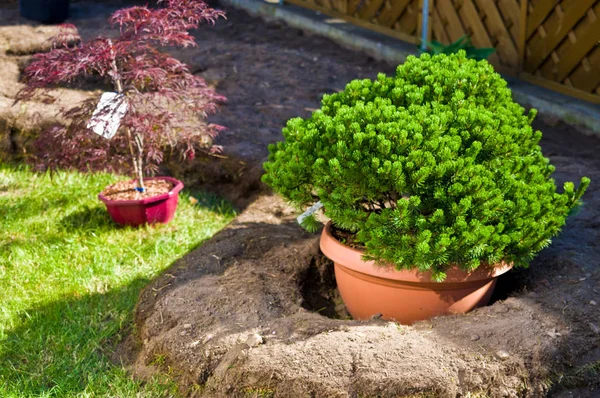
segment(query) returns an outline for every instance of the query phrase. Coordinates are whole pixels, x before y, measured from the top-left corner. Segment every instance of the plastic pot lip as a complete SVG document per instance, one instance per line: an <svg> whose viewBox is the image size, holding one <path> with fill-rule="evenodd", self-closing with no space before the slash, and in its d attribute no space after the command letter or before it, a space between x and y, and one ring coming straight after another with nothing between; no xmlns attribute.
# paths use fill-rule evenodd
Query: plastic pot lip
<svg viewBox="0 0 600 398"><path fill-rule="evenodd" d="M378 278L409 282L438 284L441 283L452 283L471 282L483 280L490 280L509 271L513 265L502 262L491 266L487 266L483 265L470 272L465 271L456 266L451 267L446 271L447 277L443 282L437 282L431 279L431 271L423 272L416 269L404 269L398 270L392 265L384 266L379 265L372 261L364 261L362 258L364 252L347 246L339 241L332 235L330 230L332 225L330 220L323 230L320 241L320 245L321 251L337 265L347 268L360 273L373 276Z"/></svg>
<svg viewBox="0 0 600 398"><path fill-rule="evenodd" d="M155 180L164 180L172 183L173 185L172 189L167 193L156 196L153 197L135 200L112 200L105 196L101 192L98 196L99 199L107 205L112 206L135 206L144 205L160 201L166 200L176 195L183 189L184 185L181 181L171 177L160 176L158 177L154 177L144 178L144 181ZM128 180L132 182L136 180Z"/></svg>

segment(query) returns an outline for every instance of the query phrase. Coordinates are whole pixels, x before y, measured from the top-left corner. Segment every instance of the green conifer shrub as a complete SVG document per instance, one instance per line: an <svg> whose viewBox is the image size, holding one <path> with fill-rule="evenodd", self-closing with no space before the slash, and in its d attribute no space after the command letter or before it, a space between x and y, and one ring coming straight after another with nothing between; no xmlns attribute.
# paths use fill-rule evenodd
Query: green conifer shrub
<svg viewBox="0 0 600 398"><path fill-rule="evenodd" d="M483 264L512 263L516 266L526 266L536 253L547 246L563 225L568 214L578 204L590 181L584 177L576 190L572 182L566 182L560 194L551 175L555 169L543 155L539 144L542 134L530 127L537 111L526 112L512 98L506 82L487 61L469 60L463 50L456 54L412 57L398 67L394 78L381 74L374 80L354 80L341 92L323 96L321 108L308 119L296 118L289 120L283 131L285 140L269 147L269 159L264 165L266 171L263 181L302 210L320 199L326 214L338 228L354 233L357 241L365 246L365 257L381 264L390 263L401 269L416 268L423 271L432 271L436 280L444 280L446 268L456 264L468 272ZM316 229L317 221L311 216L302 223L309 229Z"/></svg>

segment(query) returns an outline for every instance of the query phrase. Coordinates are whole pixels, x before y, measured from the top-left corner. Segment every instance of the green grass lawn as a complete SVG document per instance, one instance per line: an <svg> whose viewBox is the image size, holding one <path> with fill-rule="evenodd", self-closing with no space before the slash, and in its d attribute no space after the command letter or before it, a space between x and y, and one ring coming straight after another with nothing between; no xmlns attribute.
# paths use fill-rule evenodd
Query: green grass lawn
<svg viewBox="0 0 600 398"><path fill-rule="evenodd" d="M0 165L0 397L159 397L176 395L176 386L165 377L144 385L131 379L122 368L111 363L109 357L117 342L132 329L132 312L140 291L148 282L178 258L190 251L226 225L233 218L232 206L211 196L193 193L200 203L192 205L186 192L181 195L176 217L169 225L138 228L118 227L111 221L97 195L107 185L119 179L115 175L61 172L51 175L34 173L25 168Z"/></svg>

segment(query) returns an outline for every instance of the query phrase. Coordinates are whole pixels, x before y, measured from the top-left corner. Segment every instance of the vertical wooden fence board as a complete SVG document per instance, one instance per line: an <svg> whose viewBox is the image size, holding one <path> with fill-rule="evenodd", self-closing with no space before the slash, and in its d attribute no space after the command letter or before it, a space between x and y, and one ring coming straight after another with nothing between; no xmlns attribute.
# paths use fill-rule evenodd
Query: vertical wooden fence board
<svg viewBox="0 0 600 398"><path fill-rule="evenodd" d="M516 46L508 30L506 29L505 22L502 17L495 4L488 0L476 0L476 3L480 9L485 10L486 17L484 21L487 33L491 39L496 42L492 47L496 47L497 52L502 64L506 66L518 67L519 63L519 58Z"/></svg>
<svg viewBox="0 0 600 398"><path fill-rule="evenodd" d="M385 12L379 19L378 17L378 23L384 26L391 28L402 14L405 10L407 6L412 0L392 0L391 3L390 9Z"/></svg>
<svg viewBox="0 0 600 398"><path fill-rule="evenodd" d="M365 20L371 20L376 14L379 9L383 4L385 0L369 0L360 7L358 11L358 17Z"/></svg>
<svg viewBox="0 0 600 398"><path fill-rule="evenodd" d="M579 87L583 90L592 93L600 90L600 46L596 46L596 48L586 57L587 59L581 62L579 66L570 74L569 79L572 86ZM583 89L587 86L587 90ZM600 92L596 93L600 95Z"/></svg>

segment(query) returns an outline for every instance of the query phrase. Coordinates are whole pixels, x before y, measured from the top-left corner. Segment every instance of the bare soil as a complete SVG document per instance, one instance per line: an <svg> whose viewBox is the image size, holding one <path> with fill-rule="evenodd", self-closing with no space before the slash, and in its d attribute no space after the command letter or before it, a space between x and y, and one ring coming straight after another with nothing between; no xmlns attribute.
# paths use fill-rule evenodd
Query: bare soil
<svg viewBox="0 0 600 398"><path fill-rule="evenodd" d="M269 195L259 181L267 145L281 139L281 129L289 117L309 115L319 104L321 94L342 89L348 80L393 72L394 67L341 47L330 41L280 24L266 23L239 11L227 9L228 20L196 32L200 47L176 54L230 99L213 121L230 128L216 143L224 145L226 159L205 157L188 166L171 159L167 169L186 180L226 195L246 210L228 227L201 247L184 256L143 291L135 313L135 332L119 347L115 360L125 362L140 379L165 370L178 379L184 393L190 396L334 397L461 396L526 397L600 397L600 184L600 139L541 115L534 125L543 131L542 149L556 167L557 184L586 175L593 180L581 212L570 219L562 234L534 260L528 270L513 270L499 279L492 305L464 315L447 316L405 327L375 319L367 322L349 320L335 288L331 262L318 251L318 236L306 233L295 224L293 211L279 198ZM26 110L9 107L19 74L28 59L24 53L40 51L19 40L20 49L0 56L4 85L0 94L0 150L26 153L28 136L56 113L42 104L31 104ZM122 2L109 0L104 2L80 1L73 3L74 21L86 37L104 31L106 16ZM7 26L19 24L14 5L0 5L0 23ZM65 104L95 92L68 91ZM0 31L0 41L13 33L9 30Z"/></svg>
<svg viewBox="0 0 600 398"><path fill-rule="evenodd" d="M139 184L135 181L128 180L126 181L120 181L106 188L102 193L103 195L112 200L139 200L153 197L165 194L169 192L173 188L173 184L171 182L163 180L148 180L144 181L145 190L141 192L137 190Z"/></svg>

